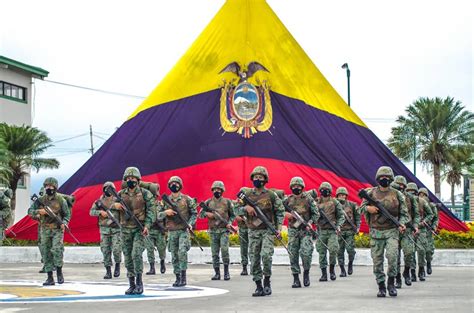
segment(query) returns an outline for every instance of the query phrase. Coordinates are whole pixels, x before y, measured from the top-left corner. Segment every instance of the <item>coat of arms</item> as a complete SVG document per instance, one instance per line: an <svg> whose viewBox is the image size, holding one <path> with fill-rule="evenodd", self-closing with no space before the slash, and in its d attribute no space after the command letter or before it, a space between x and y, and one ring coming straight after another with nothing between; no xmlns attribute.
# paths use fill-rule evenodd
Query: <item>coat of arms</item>
<svg viewBox="0 0 474 313"><path fill-rule="evenodd" d="M221 88L220 109L220 120L222 129L226 132L236 132L245 138L249 138L259 131L261 132L268 131L272 123L272 110L269 89L267 82L260 83L258 80L256 86L247 80L259 70L268 71L264 66L257 62L251 62L247 65L247 69L243 70L237 62L233 62L226 66L219 74L225 72L231 72L236 74L240 78L229 81L225 81Z"/></svg>

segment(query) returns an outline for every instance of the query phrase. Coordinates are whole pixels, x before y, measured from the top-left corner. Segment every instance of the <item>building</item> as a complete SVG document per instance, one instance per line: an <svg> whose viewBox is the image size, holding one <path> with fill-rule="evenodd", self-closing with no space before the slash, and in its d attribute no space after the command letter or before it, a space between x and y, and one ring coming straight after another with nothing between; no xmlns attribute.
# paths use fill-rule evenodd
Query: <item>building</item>
<svg viewBox="0 0 474 313"><path fill-rule="evenodd" d="M48 76L49 72L41 68L22 63L0 55L0 123L6 123L20 126L25 125L31 126L32 122L34 106L34 79L43 79ZM26 214L27 210L30 205L30 176L27 175L20 180L16 195L16 205L15 222L22 218Z"/></svg>

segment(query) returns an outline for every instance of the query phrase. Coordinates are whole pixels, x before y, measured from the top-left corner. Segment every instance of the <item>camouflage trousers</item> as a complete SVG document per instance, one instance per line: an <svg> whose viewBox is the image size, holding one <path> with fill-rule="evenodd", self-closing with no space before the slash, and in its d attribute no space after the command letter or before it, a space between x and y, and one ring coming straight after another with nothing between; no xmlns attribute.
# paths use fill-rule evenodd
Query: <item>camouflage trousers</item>
<svg viewBox="0 0 474 313"><path fill-rule="evenodd" d="M290 262L292 274L300 274L301 272L299 262L300 255L301 257L303 268L305 270L310 270L312 261L312 256L314 249L311 233L305 230L298 230L293 228L289 228L288 233L288 248L291 254L290 257Z"/></svg>
<svg viewBox="0 0 474 313"><path fill-rule="evenodd" d="M348 257L349 261L353 261L355 257L356 252L355 247L355 241L354 237L355 235L354 231L350 230L343 230L338 238L339 249L338 252L338 257L337 257L339 266L340 265L344 265L345 263L345 252L347 249ZM347 243L347 244L341 239L343 238Z"/></svg>
<svg viewBox="0 0 474 313"><path fill-rule="evenodd" d="M387 259L388 266L387 273L388 277L395 277L397 274L397 261L398 255L399 233L398 228L383 230L370 229L370 237L371 255L373 262L373 272L376 278L377 283L385 282L384 263L384 252Z"/></svg>
<svg viewBox="0 0 474 313"><path fill-rule="evenodd" d="M415 268L415 264L413 264L413 258L415 250L415 246L413 242L408 238L411 237L413 238L412 232L407 229L404 233L399 235L398 253L397 262L397 274L400 273L401 261L401 251L403 251L404 261L404 266L406 267L410 267L411 269Z"/></svg>
<svg viewBox="0 0 474 313"><path fill-rule="evenodd" d="M38 247L40 252L41 258L41 263L44 263L44 254L41 243L41 228L39 224L38 225L38 241L37 239Z"/></svg>
<svg viewBox="0 0 474 313"><path fill-rule="evenodd" d="M40 252L42 249L43 253L44 268L46 272L51 272L57 267L63 267L63 261L64 245L63 241L64 233L61 229L55 228L51 229L46 227L41 227L41 235Z"/></svg>
<svg viewBox="0 0 474 313"><path fill-rule="evenodd" d="M248 232L249 232L248 228L245 228L239 227L239 237L240 247L241 263L243 266L247 266L249 262L249 237Z"/></svg>
<svg viewBox="0 0 474 313"><path fill-rule="evenodd" d="M272 264L272 257L274 253L274 243L275 237L271 231L266 229L258 229L260 230L249 229L249 241L251 264L250 268L251 270L251 274L253 277L253 281L261 280L263 276L271 276L272 272L271 270ZM262 269L262 262L263 264L263 272Z"/></svg>
<svg viewBox="0 0 474 313"><path fill-rule="evenodd" d="M124 256L125 266L127 270L127 277L134 277L138 274L141 274L143 271L143 252L145 249L145 240L139 228L127 228L123 227L122 230L122 248Z"/></svg>
<svg viewBox="0 0 474 313"><path fill-rule="evenodd" d="M148 261L150 264L155 262L155 247L157 248L160 260L165 260L166 256L166 234L162 234L159 230L151 229L149 232L149 237L150 241L146 242L147 256Z"/></svg>
<svg viewBox="0 0 474 313"><path fill-rule="evenodd" d="M122 255L122 243L121 232L119 228L104 227L100 227L100 234L101 238L100 245L101 251L103 255L103 260L104 266L112 266L112 253L113 257L115 263L121 263Z"/></svg>
<svg viewBox="0 0 474 313"><path fill-rule="evenodd" d="M6 228L2 225L0 225L0 246L3 246L3 241L5 238L5 233L4 235L5 229Z"/></svg>
<svg viewBox="0 0 474 313"><path fill-rule="evenodd" d="M432 261L435 248L434 241L434 237L433 235L429 230L426 235L427 244L426 255L426 262L430 262L431 263Z"/></svg>
<svg viewBox="0 0 474 313"><path fill-rule="evenodd" d="M209 230L211 250L212 256L212 263L214 268L219 267L220 263L219 256L220 252L222 256L222 263L227 266L230 262L229 251L229 231L225 228L220 229L213 229Z"/></svg>
<svg viewBox="0 0 474 313"><path fill-rule="evenodd" d="M319 230L319 236L318 240L316 244L316 248L319 254L319 265L321 269L327 268L328 263L327 259L327 255L328 249L320 242L323 242L329 249L329 265L336 265L337 256L339 248L338 239L335 230Z"/></svg>
<svg viewBox="0 0 474 313"><path fill-rule="evenodd" d="M420 231L416 238L417 245L416 248L416 252L418 259L418 267L422 267L426 266L426 252L428 247L428 243L427 236L428 236L427 231L425 228L420 228ZM416 269L416 264L415 253L413 256L413 264Z"/></svg>
<svg viewBox="0 0 474 313"><path fill-rule="evenodd" d="M176 230L172 231L169 231L168 238L168 248L171 256L173 267L174 274L178 274L182 271L187 269L188 263L188 251L190 250L191 246L190 236L187 230Z"/></svg>

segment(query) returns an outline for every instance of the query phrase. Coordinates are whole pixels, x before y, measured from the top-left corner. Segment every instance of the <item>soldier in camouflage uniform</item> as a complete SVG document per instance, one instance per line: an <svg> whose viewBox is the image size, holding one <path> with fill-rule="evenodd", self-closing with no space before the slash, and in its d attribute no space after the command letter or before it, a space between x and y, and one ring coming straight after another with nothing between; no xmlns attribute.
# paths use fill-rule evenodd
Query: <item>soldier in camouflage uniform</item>
<svg viewBox="0 0 474 313"><path fill-rule="evenodd" d="M251 263L251 274L256 284L256 289L252 296L262 296L271 295L272 292L270 279L271 275L272 257L274 253L274 244L275 236L260 219L257 218L255 209L248 205L238 207L237 214L247 218L249 230L249 240ZM278 232L280 232L284 218L284 209L280 198L272 191L265 188L265 184L267 183L269 178L267 169L262 166L256 166L249 176L253 183L254 188L242 188L241 191L245 193L248 198L257 204ZM264 282L262 287L262 276L264 276ZM261 265L263 262L263 272Z"/></svg>
<svg viewBox="0 0 474 313"><path fill-rule="evenodd" d="M169 251L171 254L174 273L176 277L176 280L173 284L174 287L179 287L187 285L186 276L186 272L188 265L188 251L190 250L191 244L189 230L184 222L180 219L175 211L165 202L164 202L162 207L158 216L159 219L166 218L166 225L169 233L168 242ZM195 200L187 195L180 193L183 187L183 183L180 177L176 176L172 176L168 182L168 187L171 192L169 199L174 204L191 227L194 227L197 217L197 206Z"/></svg>
<svg viewBox="0 0 474 313"><path fill-rule="evenodd" d="M408 230L400 234L398 251L397 268L397 273L395 287L399 289L402 285L401 278L401 251L403 251L404 259L404 270L403 275L406 286L411 286L410 269L415 269L415 265L413 261L413 258L415 250L415 246L413 242L409 237L415 238L419 231L418 226L420 221L419 214L417 197L405 191L407 183L405 177L400 175L396 175L391 185L391 186L404 194L407 208L410 219L410 221L415 229L414 232Z"/></svg>
<svg viewBox="0 0 474 313"><path fill-rule="evenodd" d="M44 254L42 249L41 248L41 229L39 221L40 220L40 216L39 214L35 216L30 216L32 219L37 221L38 223L38 238L37 242L41 257L41 262L43 265L39 273L46 273L44 266ZM41 187L38 195L41 197L45 195L44 187Z"/></svg>
<svg viewBox="0 0 474 313"><path fill-rule="evenodd" d="M120 265L122 257L121 230L119 226L109 218L107 213L104 209L97 206L97 202L95 202L90 210L90 216L98 217L98 223L100 231L100 246L103 257L103 262L106 269L106 273L103 279L112 279L112 274L111 270L112 262L112 254L115 262L114 277L120 277ZM103 193L98 200L102 203L104 208L108 208L114 217L118 220L119 218L119 213L115 208L114 204L116 200L114 196L106 191L106 187L111 186L114 190L115 188L114 184L109 181L103 184Z"/></svg>
<svg viewBox="0 0 474 313"><path fill-rule="evenodd" d="M433 213L433 218L430 224L431 228L436 231L439 223L439 216L438 209L435 203L429 201L429 197L428 199L429 194L427 188L420 188L418 193L419 197L423 199L427 202L429 202L430 207ZM427 274L430 275L432 274L432 269L431 264L435 248L433 235L430 230L427 233L427 238L428 246L426 252L426 260Z"/></svg>
<svg viewBox="0 0 474 313"><path fill-rule="evenodd" d="M155 209L155 201L151 192L146 189L139 186L141 175L137 167L129 167L124 171L123 179L128 186L118 192L119 197L123 200L132 213L140 222L144 227L142 232L132 218L127 218L124 207L118 202L115 203L115 209L119 210L120 221L122 228L122 246L129 283L129 287L125 292L126 295L143 294L143 288L142 274L143 270L143 259L142 255L145 248L145 236L147 236L151 225L155 217L154 213Z"/></svg>
<svg viewBox="0 0 474 313"><path fill-rule="evenodd" d="M247 268L249 261L249 246L248 227L246 222L246 218L244 216L240 216L235 213L238 208L238 204L234 202L234 211L235 219L237 222L239 232L239 236L240 250L242 270L240 275L247 276L248 272Z"/></svg>
<svg viewBox="0 0 474 313"><path fill-rule="evenodd" d="M360 212L364 214L370 229L370 236L371 254L373 261L373 271L379 287L379 291L376 297L385 297L387 288L390 296L397 296L397 291L394 284L395 278L397 274L397 265L399 238L399 232L403 233L406 229L406 225L409 221L409 217L406 206L404 195L396 189L389 187L394 178L393 172L391 168L387 166L382 166L377 170L376 179L378 186L369 189L368 194L375 200L381 203L392 216L399 220L401 226L397 229L396 225L380 213L377 207L369 205L365 199L360 206ZM388 263L388 283L385 287L384 258L384 252L386 252L386 256Z"/></svg>
<svg viewBox="0 0 474 313"><path fill-rule="evenodd" d="M4 190L0 190L0 247L1 245L2 247L5 234L4 233L5 229L7 229L12 217L11 212L11 203L12 193L11 189L2 189Z"/></svg>
<svg viewBox="0 0 474 313"><path fill-rule="evenodd" d="M320 194L321 196L317 203L320 214L320 217L318 221L319 239L316 244L316 247L319 254L319 264L322 275L318 281L327 281L327 267L328 263L327 258L328 247L329 249L330 280L336 280L335 267L339 249L338 238L341 234L341 227L344 223L345 219L342 205L336 199L331 196L332 190L332 185L328 182L322 182L319 188ZM325 213L331 222L336 226L336 230L333 229L328 220L324 218L321 210Z"/></svg>
<svg viewBox="0 0 474 313"><path fill-rule="evenodd" d="M229 265L230 261L229 252L229 230L235 218L232 201L229 199L222 197L223 192L225 192L225 187L223 181L214 181L211 187L211 191L213 192L213 197L205 201L205 204L211 209L216 210L219 215L227 221L226 225L215 218L214 213L203 210L201 210L199 217L202 218L208 217L208 223L212 256L212 262L215 274L210 280L220 280L221 276L220 274L219 251L220 250L222 254L222 260L224 267L224 280L230 280Z"/></svg>
<svg viewBox="0 0 474 313"><path fill-rule="evenodd" d="M348 270L347 274L352 275L353 271L353 262L356 254L355 247L355 241L354 236L358 233L360 226L360 214L357 208L357 204L351 201L347 200L348 194L348 190L344 187L339 187L336 191L336 197L343 207L345 215L345 221L341 228L341 234L338 241L339 246L338 257L338 261L341 271L340 277L346 277L346 273L344 265L345 261L344 255L346 249L348 254L349 259L348 266ZM349 224L348 219L350 219L357 229L355 230L352 228L351 224Z"/></svg>
<svg viewBox="0 0 474 313"><path fill-rule="evenodd" d="M45 179L43 186L45 189L45 195L39 198L42 203L50 208L54 214L60 218L64 224L58 225L55 219L49 216L43 206L37 201L32 204L28 211L29 216L40 216L41 238L40 248L43 252L44 260L44 267L47 274L47 279L43 284L44 286L53 285L55 284L52 273L54 268L56 268L57 274L57 280L60 285L65 281L62 272L64 245L64 235L65 225L68 225L71 217L71 211L64 197L57 193L58 186L58 182L53 176Z"/></svg>
<svg viewBox="0 0 474 313"><path fill-rule="evenodd" d="M301 272L299 263L300 254L303 266L303 283L306 288L310 285L310 272L312 260L312 256L314 248L311 231L293 217L288 211L286 215L288 219L288 248L291 254L290 259L291 269L294 280L291 288L301 288L301 283L299 277ZM309 194L304 192L305 185L304 180L300 177L293 177L290 182L290 188L292 192L284 201L287 206L295 211L310 225L319 219L319 212L316 204L314 200Z"/></svg>
<svg viewBox="0 0 474 313"><path fill-rule="evenodd" d="M425 281L425 274L424 267L426 264L426 251L428 247L428 242L427 238L429 230L426 227L425 223L430 223L433 217L433 213L429 204L429 203L422 198L418 196L418 207L420 219L419 228L419 232L416 238L417 245L416 250L418 257L418 267L419 265L418 277L420 281ZM416 184L412 182L407 184L406 192L411 194L417 196L418 192L418 188ZM416 262L415 255L413 255L413 260L414 266L411 270L412 278L411 276L412 281L416 281Z"/></svg>

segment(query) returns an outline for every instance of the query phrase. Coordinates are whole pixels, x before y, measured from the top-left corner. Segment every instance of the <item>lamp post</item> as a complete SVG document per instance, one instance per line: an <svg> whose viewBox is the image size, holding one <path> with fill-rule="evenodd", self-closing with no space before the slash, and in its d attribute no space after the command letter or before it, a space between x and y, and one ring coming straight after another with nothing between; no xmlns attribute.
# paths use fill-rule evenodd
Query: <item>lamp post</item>
<svg viewBox="0 0 474 313"><path fill-rule="evenodd" d="M347 63L344 63L341 67L341 68L346 70L347 78L347 83L348 99L348 105L350 108L350 71L349 67Z"/></svg>

